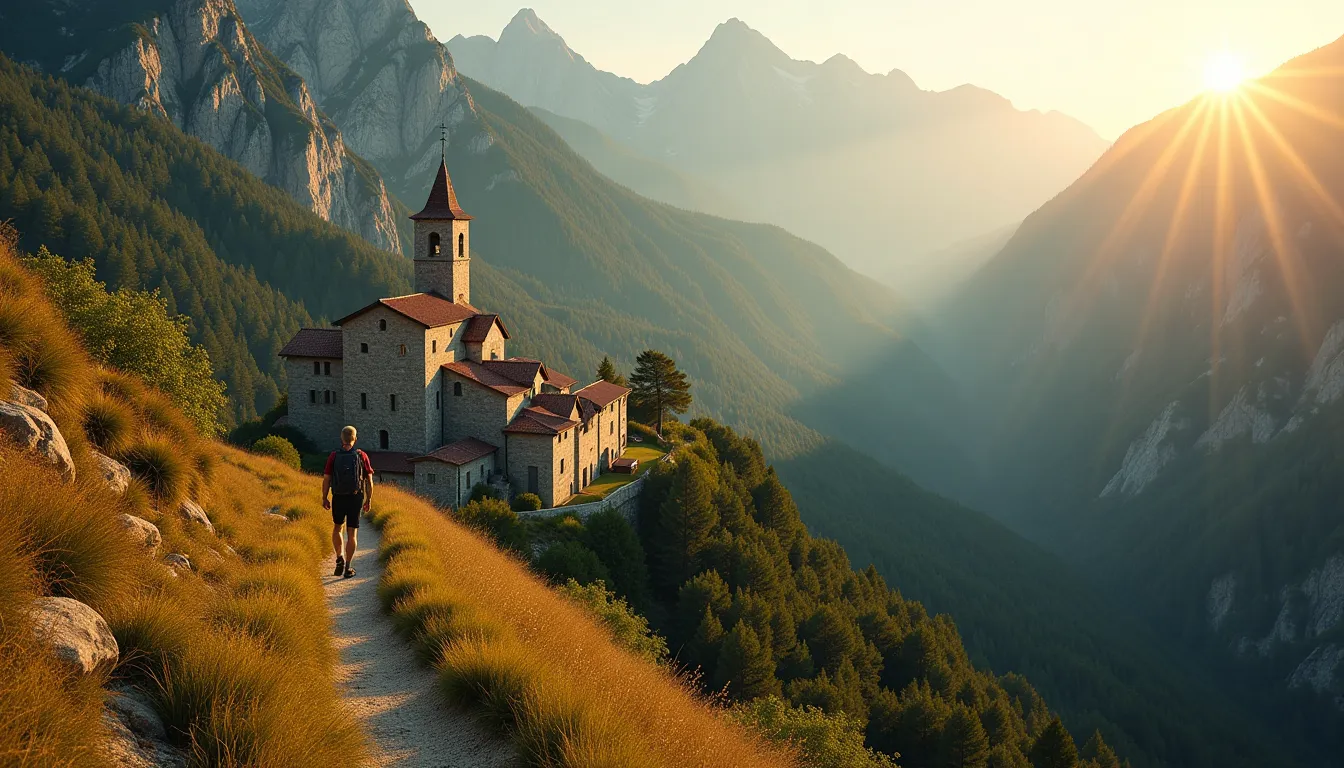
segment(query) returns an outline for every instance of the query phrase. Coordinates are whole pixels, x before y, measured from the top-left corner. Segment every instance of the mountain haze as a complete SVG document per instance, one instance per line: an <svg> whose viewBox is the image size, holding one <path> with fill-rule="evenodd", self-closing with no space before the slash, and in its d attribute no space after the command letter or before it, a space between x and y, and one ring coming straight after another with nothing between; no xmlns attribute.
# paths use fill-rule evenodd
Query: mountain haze
<svg viewBox="0 0 1344 768"><path fill-rule="evenodd" d="M1301 57L1232 94L1203 96L1130 131L1079 181L1027 219L1000 253L950 303L940 328L948 334L937 356L951 363L979 411L970 451L987 473L977 501L1088 568L1149 613L1169 635L1226 661L1229 677L1293 714L1308 740L1338 750L1344 726L1344 525L1339 516L1344 471L1338 437L1344 416L1344 207L1344 40Z"/></svg>
<svg viewBox="0 0 1344 768"><path fill-rule="evenodd" d="M737 18L720 25L694 58L647 86L594 68L529 10L524 8L495 40L481 36L453 38L448 44L461 71L525 104L588 123L613 139L728 194L737 206L733 215L773 223L826 247L858 271L883 276L966 237L1012 224L1078 176L1103 150L1106 143L1085 125L1057 113L1022 112L994 93L968 85L944 92L923 91L905 73L871 74L840 54L820 64L792 59ZM646 195L658 192L656 185L633 177L621 180ZM910 283L904 293L915 294L924 286ZM597 164L601 155L585 154Z"/></svg>

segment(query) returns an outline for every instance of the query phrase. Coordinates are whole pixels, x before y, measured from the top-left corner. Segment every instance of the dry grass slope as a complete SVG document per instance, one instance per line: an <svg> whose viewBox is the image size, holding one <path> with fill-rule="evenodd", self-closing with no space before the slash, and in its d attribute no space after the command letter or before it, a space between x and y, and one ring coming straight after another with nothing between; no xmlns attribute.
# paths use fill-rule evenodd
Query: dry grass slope
<svg viewBox="0 0 1344 768"><path fill-rule="evenodd" d="M328 617L314 567L325 552L327 523L309 481L277 463L204 441L168 399L127 376L96 368L14 258L12 242L0 241L0 395L8 396L11 381L42 393L70 448L77 471L77 482L65 484L51 467L0 438L0 525L7 534L0 543L0 764L7 766L110 766L103 715L108 684L136 686L146 693L193 766L322 766L358 762L364 746L357 729L333 713L340 705L333 682ZM72 674L34 641L29 613L34 599L42 595L69 596L88 603L108 620L122 650L117 666L84 678ZM106 488L94 456L96 447L132 466L137 479L121 496ZM120 525L122 512L156 524L163 540L157 554L132 541ZM217 534L182 519L176 503L189 495L209 509ZM188 555L193 569L176 574L159 559L167 551ZM262 514L275 505L285 510L288 523Z"/></svg>
<svg viewBox="0 0 1344 768"><path fill-rule="evenodd" d="M373 517L382 532L382 558L388 563L379 594L401 629L412 638L438 670L445 692L455 701L476 706L513 734L526 758L534 765L573 768L664 766L791 766L794 760L735 725L668 672L617 647L607 631L578 606L557 593L517 561L413 495L383 489Z"/></svg>

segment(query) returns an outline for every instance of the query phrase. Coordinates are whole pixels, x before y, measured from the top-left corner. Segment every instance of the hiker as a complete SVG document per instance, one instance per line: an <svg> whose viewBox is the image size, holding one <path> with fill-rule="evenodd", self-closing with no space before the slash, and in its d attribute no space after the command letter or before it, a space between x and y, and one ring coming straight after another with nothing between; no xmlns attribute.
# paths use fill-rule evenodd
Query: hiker
<svg viewBox="0 0 1344 768"><path fill-rule="evenodd" d="M355 575L352 563L356 548L360 511L369 512L373 485L373 469L366 453L354 448L358 433L354 426L345 426L341 431L342 448L331 453L325 466L322 490L323 507L332 511L333 526L332 542L336 557L335 575L350 578ZM341 547L342 527L345 531L344 555Z"/></svg>

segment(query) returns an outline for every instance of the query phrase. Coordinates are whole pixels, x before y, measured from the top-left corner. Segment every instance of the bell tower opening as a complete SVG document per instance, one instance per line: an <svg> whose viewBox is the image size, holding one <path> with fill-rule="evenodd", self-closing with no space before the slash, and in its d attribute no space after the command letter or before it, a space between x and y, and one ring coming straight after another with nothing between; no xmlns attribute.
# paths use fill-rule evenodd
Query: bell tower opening
<svg viewBox="0 0 1344 768"><path fill-rule="evenodd" d="M440 255L440 246L441 238L439 232L430 232L428 236L428 254L431 258Z"/></svg>

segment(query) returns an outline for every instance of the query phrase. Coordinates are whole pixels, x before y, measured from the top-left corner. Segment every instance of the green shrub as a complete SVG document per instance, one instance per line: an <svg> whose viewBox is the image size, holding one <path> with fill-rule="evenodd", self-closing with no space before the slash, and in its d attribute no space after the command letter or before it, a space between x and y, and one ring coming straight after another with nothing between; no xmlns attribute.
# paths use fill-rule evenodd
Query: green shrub
<svg viewBox="0 0 1344 768"><path fill-rule="evenodd" d="M526 552L528 543L527 533L516 512L504 501L495 498L470 502L457 510L456 515L463 523L491 536L500 546L520 552Z"/></svg>
<svg viewBox="0 0 1344 768"><path fill-rule="evenodd" d="M262 438L252 445L252 450L257 453L275 458L296 470L300 469L301 459L299 452L290 441L283 437L273 434Z"/></svg>
<svg viewBox="0 0 1344 768"><path fill-rule="evenodd" d="M535 562L535 567L558 585L572 579L584 585L599 580L605 581L610 578L607 570L595 552L579 542L573 541L565 541L554 544L541 553Z"/></svg>
<svg viewBox="0 0 1344 768"><path fill-rule="evenodd" d="M111 456L121 455L130 446L136 426L136 415L125 403L98 391L85 406L83 426L86 435L99 451Z"/></svg>
<svg viewBox="0 0 1344 768"><path fill-rule="evenodd" d="M511 506L513 510L517 512L536 511L542 509L542 499L536 494L527 492L517 495L514 499Z"/></svg>
<svg viewBox="0 0 1344 768"><path fill-rule="evenodd" d="M787 742L801 753L804 765L831 768L896 768L896 763L888 756L864 746L863 723L856 718L843 712L831 714L812 706L792 707L780 697L771 696L735 706L729 711L733 719L758 731L769 740Z"/></svg>
<svg viewBox="0 0 1344 768"><path fill-rule="evenodd" d="M605 624L618 644L635 654L656 663L664 662L668 655L668 645L664 638L651 630L647 619L633 611L627 603L612 592L599 580L584 586L572 578L558 588L562 594L580 604Z"/></svg>
<svg viewBox="0 0 1344 768"><path fill-rule="evenodd" d="M180 445L172 441L152 435L147 435L134 444L123 454L122 458L135 477L141 479L150 493L164 505L170 507L181 501L189 489L193 473L189 462L191 457L184 456Z"/></svg>
<svg viewBox="0 0 1344 768"><path fill-rule="evenodd" d="M498 499L499 497L496 491L484 483L477 483L473 488L470 496L469 501L481 501L487 499ZM515 505L514 510L518 509Z"/></svg>

